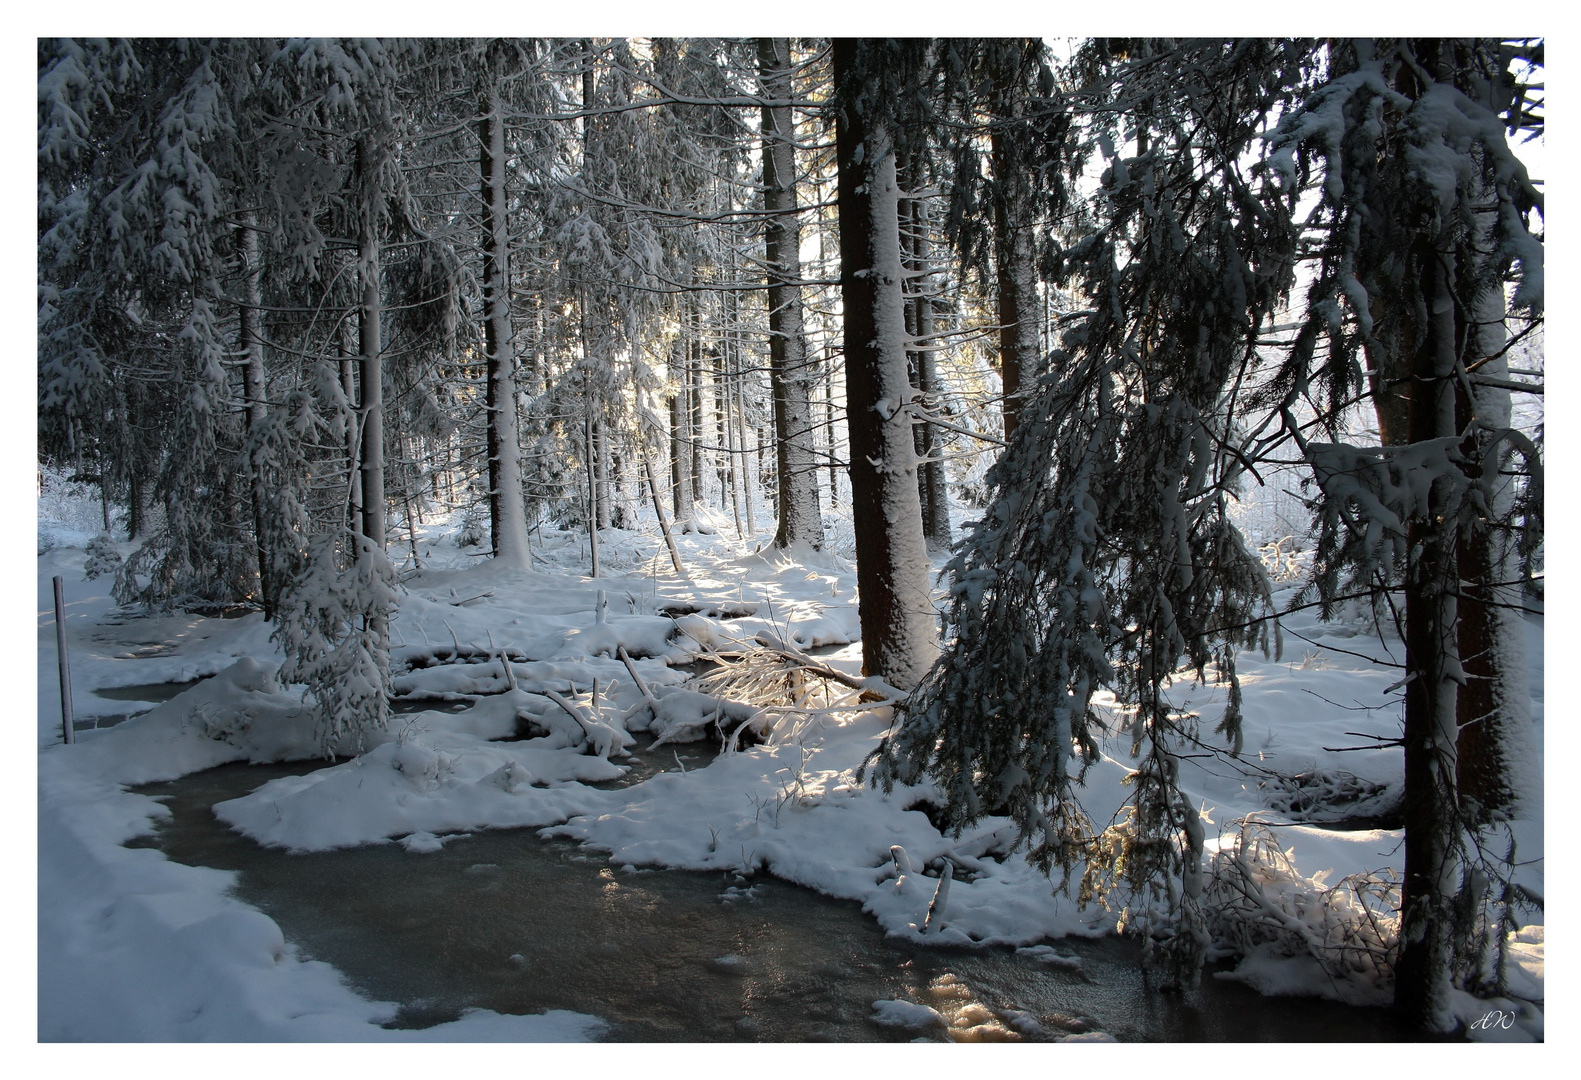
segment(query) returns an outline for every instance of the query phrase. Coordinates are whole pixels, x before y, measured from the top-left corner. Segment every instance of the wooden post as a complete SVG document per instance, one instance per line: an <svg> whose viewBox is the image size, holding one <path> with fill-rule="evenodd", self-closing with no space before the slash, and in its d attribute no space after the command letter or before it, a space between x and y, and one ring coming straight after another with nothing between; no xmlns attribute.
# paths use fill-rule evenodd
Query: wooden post
<svg viewBox="0 0 1581 1080"><path fill-rule="evenodd" d="M59 674L61 694L64 742L70 744L75 742L74 724L69 671L64 624L63 576L57 575L53 577L53 587Z"/></svg>

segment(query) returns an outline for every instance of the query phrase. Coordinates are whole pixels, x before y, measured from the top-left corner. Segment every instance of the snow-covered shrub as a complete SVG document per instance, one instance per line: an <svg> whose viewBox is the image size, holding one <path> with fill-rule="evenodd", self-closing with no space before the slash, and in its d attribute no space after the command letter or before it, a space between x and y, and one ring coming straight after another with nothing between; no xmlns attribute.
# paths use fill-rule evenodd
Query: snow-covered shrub
<svg viewBox="0 0 1581 1080"><path fill-rule="evenodd" d="M1397 801L1396 786L1371 781L1342 770L1312 768L1292 775L1276 774L1260 785L1268 805L1298 821L1334 821L1342 818L1378 816L1395 808Z"/></svg>
<svg viewBox="0 0 1581 1080"><path fill-rule="evenodd" d="M1237 834L1219 847L1210 860L1204 903L1213 956L1243 958L1258 954L1285 957L1312 957L1346 997L1356 1000L1382 1000L1392 985L1399 930L1400 882L1390 874L1351 875L1332 887L1323 885L1323 872L1309 879L1300 875L1271 829L1254 821L1243 821Z"/></svg>
<svg viewBox="0 0 1581 1080"><path fill-rule="evenodd" d="M113 575L120 571L123 560L112 537L107 533L100 533L90 542L85 550L84 577L90 581L104 575Z"/></svg>
<svg viewBox="0 0 1581 1080"><path fill-rule="evenodd" d="M337 541L343 534L325 531L308 542L303 571L279 599L275 637L288 657L281 670L284 679L305 684L318 709L318 735L327 755L338 745L361 746L366 733L387 728L389 716L389 621L398 599L394 570L383 550L361 534L349 536L345 553Z"/></svg>
<svg viewBox="0 0 1581 1080"><path fill-rule="evenodd" d="M1292 535L1285 535L1279 539L1260 544L1255 551L1272 583L1279 586L1303 581L1309 571L1310 553L1305 547L1302 539Z"/></svg>
<svg viewBox="0 0 1581 1080"><path fill-rule="evenodd" d="M455 538L456 547L464 549L475 546L487 547L491 544L489 514L489 507L486 500L472 503L463 513L459 530Z"/></svg>

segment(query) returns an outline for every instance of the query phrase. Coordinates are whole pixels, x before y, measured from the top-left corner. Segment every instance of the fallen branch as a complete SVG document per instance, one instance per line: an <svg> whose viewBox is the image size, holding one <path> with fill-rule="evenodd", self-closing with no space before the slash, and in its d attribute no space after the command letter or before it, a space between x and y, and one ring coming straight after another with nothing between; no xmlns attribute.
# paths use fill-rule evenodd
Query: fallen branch
<svg viewBox="0 0 1581 1080"><path fill-rule="evenodd" d="M572 702L548 687L544 687L543 693L581 725L589 743L600 756L608 760L610 753L616 750L623 750L634 742L631 735L595 718L580 706Z"/></svg>
<svg viewBox="0 0 1581 1080"><path fill-rule="evenodd" d="M859 702L887 701L894 705L906 700L907 694L875 676L863 677L852 676L821 664L798 649L792 644L783 641L770 631L762 630L755 637L756 642L768 651L818 677L844 685L860 693Z"/></svg>

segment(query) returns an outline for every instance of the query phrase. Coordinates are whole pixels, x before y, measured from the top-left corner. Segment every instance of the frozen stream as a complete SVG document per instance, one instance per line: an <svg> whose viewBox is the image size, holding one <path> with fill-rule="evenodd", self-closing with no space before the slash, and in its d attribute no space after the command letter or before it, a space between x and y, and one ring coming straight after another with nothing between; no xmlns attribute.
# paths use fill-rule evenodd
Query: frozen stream
<svg viewBox="0 0 1581 1080"><path fill-rule="evenodd" d="M453 1019L472 1006L516 1015L563 1008L604 1018L611 1041L901 1041L946 1033L880 1027L870 1020L874 1000L899 999L929 1004L951 1019L993 1011L1003 1025L1026 1013L1042 1029L1020 1025L1041 1039L1096 1029L1122 1040L1182 1041L1209 1040L1351 1041L1406 1038L1384 1014L1308 999L1270 999L1206 975L1201 989L1184 995L1150 989L1137 966L1135 948L1116 940L1056 942L1059 953L1081 957L1080 971L1052 966L1007 949L928 949L890 940L858 906L760 875L754 882L684 871L624 871L567 841L544 841L532 830L498 830L452 839L438 853L410 854L395 842L306 855L265 848L226 829L210 812L214 803L245 794L273 777L309 771L316 763L289 766L226 766L137 790L165 801L175 815L141 845L157 847L178 862L238 871L236 896L272 915L304 957L330 962L365 996L401 1003L397 1026L421 1027Z"/></svg>

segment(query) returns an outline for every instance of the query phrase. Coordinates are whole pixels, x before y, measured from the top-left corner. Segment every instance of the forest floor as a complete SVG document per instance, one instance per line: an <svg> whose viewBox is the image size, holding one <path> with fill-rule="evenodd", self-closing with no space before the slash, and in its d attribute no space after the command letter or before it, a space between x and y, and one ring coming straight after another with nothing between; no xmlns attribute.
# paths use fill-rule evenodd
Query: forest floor
<svg viewBox="0 0 1581 1080"><path fill-rule="evenodd" d="M622 871L648 866L765 873L861 904L888 934L941 944L1022 946L1055 955L1060 936L1113 934L1121 912L1061 894L1015 850L1008 821L989 817L962 837L941 833L930 818L931 786L880 792L856 774L895 718L889 707L858 707L843 684L785 671L806 661L856 677L861 659L848 521L827 552L778 553L719 522L716 532L677 537L688 578L677 577L657 536L610 529L601 548L603 577L588 578L586 536L547 529L533 535L534 568L507 571L456 545L457 525L424 526L402 576L405 593L392 624L394 685L403 710L355 756L298 777L281 778L215 808L222 820L261 843L303 851L398 841L415 859L477 829L530 826L589 845ZM361 999L328 964L300 959L273 920L230 895L232 874L172 863L155 849L123 845L152 831L167 809L128 788L231 762L306 759L318 749L300 696L274 678L281 657L261 617L138 616L113 605L107 579L83 580L85 534L47 518L41 505L38 592L39 1040L115 1041L436 1039L545 1041L596 1038L599 1018L565 1012L519 1017L479 1011L422 1032L384 1029L395 1006ZM1375 883L1401 870L1399 725L1398 640L1375 634L1355 611L1325 625L1307 612L1285 618L1283 656L1240 655L1245 745L1233 756L1213 729L1225 707L1225 687L1184 672L1171 690L1175 706L1200 716L1201 740L1184 759L1181 782L1204 818L1211 872L1227 882L1239 844L1263 857L1253 876L1283 930L1228 927L1250 950L1231 976L1267 994L1313 994L1370 1006L1387 1001L1386 988L1362 955L1308 948L1381 910L1357 874ZM1456 1012L1469 1026L1497 1009L1513 1022L1477 1026L1472 1038L1542 1039L1543 935L1540 912L1511 942L1508 1000L1457 995ZM1501 851L1514 839L1524 885L1543 893L1543 628L1540 614L1526 618L1534 742L1519 820L1487 838ZM1083 787L1082 806L1101 830L1124 805L1131 744L1123 711L1111 708L1112 723ZM636 742L732 744L705 766L664 768L630 787L589 787L623 773ZM62 746L50 579L63 575L78 744ZM125 687L204 680L159 704L130 700ZM799 709L760 708L788 679L802 696ZM927 919L946 863L952 872L942 918ZM910 1015L903 1003L875 1003L875 1010Z"/></svg>

